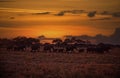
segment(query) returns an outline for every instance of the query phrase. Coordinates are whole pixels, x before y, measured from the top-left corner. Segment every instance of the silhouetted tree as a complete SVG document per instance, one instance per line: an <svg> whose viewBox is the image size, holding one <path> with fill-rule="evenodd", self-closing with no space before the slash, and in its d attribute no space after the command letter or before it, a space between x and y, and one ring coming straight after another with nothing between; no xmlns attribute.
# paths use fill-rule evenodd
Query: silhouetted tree
<svg viewBox="0 0 120 78"><path fill-rule="evenodd" d="M76 39L75 42L79 44L85 44L86 42L80 39Z"/></svg>
<svg viewBox="0 0 120 78"><path fill-rule="evenodd" d="M17 45L26 45L27 37L22 36L24 37L19 36L14 38L13 39L13 40L16 46Z"/></svg>
<svg viewBox="0 0 120 78"><path fill-rule="evenodd" d="M60 39L56 39L52 41L52 43L59 44L63 43L62 42L62 40Z"/></svg>
<svg viewBox="0 0 120 78"><path fill-rule="evenodd" d="M72 42L71 39L65 39L64 42L65 43L67 44Z"/></svg>
<svg viewBox="0 0 120 78"><path fill-rule="evenodd" d="M20 45L31 46L32 44L39 43L41 41L39 39L33 38L22 37L18 36L20 37L13 38L13 39L15 43L15 45Z"/></svg>
<svg viewBox="0 0 120 78"><path fill-rule="evenodd" d="M11 44L12 44L12 40L5 38L1 39L0 40L0 46L6 47L7 46Z"/></svg>

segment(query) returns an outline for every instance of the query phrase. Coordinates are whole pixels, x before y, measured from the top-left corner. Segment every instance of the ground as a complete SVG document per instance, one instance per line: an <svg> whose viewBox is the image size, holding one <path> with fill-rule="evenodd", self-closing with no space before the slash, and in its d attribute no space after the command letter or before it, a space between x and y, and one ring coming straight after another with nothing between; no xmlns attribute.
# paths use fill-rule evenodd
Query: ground
<svg viewBox="0 0 120 78"><path fill-rule="evenodd" d="M0 51L0 78L120 78L120 49L118 48L114 48L110 53L102 54L98 54L80 53L73 53L69 54L65 53L50 53L38 52L34 53L28 52L14 52Z"/></svg>

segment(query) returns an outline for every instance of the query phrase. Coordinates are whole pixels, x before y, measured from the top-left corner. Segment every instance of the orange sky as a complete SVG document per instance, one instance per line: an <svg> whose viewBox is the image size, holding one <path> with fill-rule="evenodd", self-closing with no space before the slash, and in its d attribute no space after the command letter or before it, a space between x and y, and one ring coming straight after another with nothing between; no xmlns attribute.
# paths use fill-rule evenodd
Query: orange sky
<svg viewBox="0 0 120 78"><path fill-rule="evenodd" d="M36 0L34 2L33 0L29 1L27 0L23 0L19 1L15 0L13 2L5 1L7 2L2 2L2 0L0 0L0 19L0 37L10 37L21 36L36 37L41 35L45 35L47 37L62 37L66 35L87 35L94 36L98 34L109 35L111 35L114 31L115 29L120 27L120 18L118 17L113 17L113 16L109 14L103 15L100 14L100 12L107 11L112 14L112 13L117 12L119 11L118 4L119 0L113 1L114 0L109 0L109 2L110 3L107 2L108 0L104 1L105 0L93 0L89 1L85 0L78 1L80 0L71 1L73 0L60 0L62 1L57 0L53 2L49 1L50 0L43 1L42 5L41 2ZM62 16L57 16L55 15L64 10L78 10L82 9L86 11L84 13L74 14L70 13L66 13ZM87 14L91 11L97 11L96 15L93 17L88 17ZM35 14L38 13L43 13L45 12L50 12L50 14ZM93 8L96 7L95 9Z"/></svg>

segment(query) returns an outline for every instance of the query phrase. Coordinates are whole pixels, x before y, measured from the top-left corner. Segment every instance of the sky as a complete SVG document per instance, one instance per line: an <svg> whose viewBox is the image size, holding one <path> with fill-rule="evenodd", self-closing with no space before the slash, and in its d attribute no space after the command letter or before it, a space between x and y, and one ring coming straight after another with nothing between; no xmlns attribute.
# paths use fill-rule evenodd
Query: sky
<svg viewBox="0 0 120 78"><path fill-rule="evenodd" d="M84 35L94 36L98 34L103 34L101 35L109 36L113 34L116 28L120 28L120 0L0 0L0 38L10 38L18 36L37 37L41 35L45 35L47 37L54 38L58 37L60 38L66 35L71 35L75 36Z"/></svg>

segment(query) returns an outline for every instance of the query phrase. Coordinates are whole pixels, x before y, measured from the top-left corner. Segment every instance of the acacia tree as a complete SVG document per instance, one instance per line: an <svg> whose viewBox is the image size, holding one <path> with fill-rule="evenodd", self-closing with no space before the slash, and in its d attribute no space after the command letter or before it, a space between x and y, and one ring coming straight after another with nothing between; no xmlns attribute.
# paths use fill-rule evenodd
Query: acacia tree
<svg viewBox="0 0 120 78"><path fill-rule="evenodd" d="M57 45L61 44L62 42L62 40L60 39L55 39L51 42L54 43Z"/></svg>
<svg viewBox="0 0 120 78"><path fill-rule="evenodd" d="M33 44L40 43L40 40L35 38L28 38L27 41L28 46L29 46Z"/></svg>
<svg viewBox="0 0 120 78"><path fill-rule="evenodd" d="M66 39L65 38L64 43L68 44L72 42L71 39Z"/></svg>
<svg viewBox="0 0 120 78"><path fill-rule="evenodd" d="M19 36L14 38L13 39L13 40L15 44L15 45L19 46L20 45L26 45L27 37L22 36L24 37L20 36Z"/></svg>

